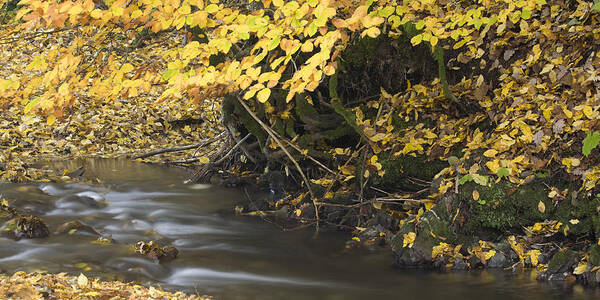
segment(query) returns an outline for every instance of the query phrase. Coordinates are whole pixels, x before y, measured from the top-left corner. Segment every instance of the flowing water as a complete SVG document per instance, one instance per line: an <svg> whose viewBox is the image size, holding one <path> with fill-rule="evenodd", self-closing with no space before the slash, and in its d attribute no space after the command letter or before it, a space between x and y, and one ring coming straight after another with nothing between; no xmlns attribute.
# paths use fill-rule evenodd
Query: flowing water
<svg viewBox="0 0 600 300"><path fill-rule="evenodd" d="M86 168L84 177L101 179L102 184L0 184L0 193L18 209L43 217L52 231L65 222L79 220L105 235L111 235L117 244L101 245L90 243L96 237L83 231L73 234L51 234L49 238L16 240L0 236L0 271L7 273L18 271L34 271L65 272L109 279L124 279L197 293L213 295L218 299L363 299L487 299L585 299L600 298L600 292L576 286L537 283L530 275L496 271L445 273L393 269L390 265L393 257L389 251L372 252L357 250L346 251L344 247L349 235L345 233L323 230L316 236L313 229L286 232L255 217L234 215L233 206L244 194L240 191L207 185L186 185L182 183L188 175L184 170L121 160L90 160L82 162L54 163L52 168L72 170L83 164ZM157 238L180 249L179 257L171 262L160 264L132 252L128 245Z"/></svg>

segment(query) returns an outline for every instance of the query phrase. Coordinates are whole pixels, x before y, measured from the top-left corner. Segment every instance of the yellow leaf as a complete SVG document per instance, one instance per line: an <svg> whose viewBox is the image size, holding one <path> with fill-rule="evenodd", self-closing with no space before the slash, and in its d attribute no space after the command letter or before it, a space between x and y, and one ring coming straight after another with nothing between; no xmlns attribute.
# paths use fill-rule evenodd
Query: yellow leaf
<svg viewBox="0 0 600 300"><path fill-rule="evenodd" d="M69 9L68 14L71 15L76 15L82 12L83 10L81 6L79 5L75 5Z"/></svg>
<svg viewBox="0 0 600 300"><path fill-rule="evenodd" d="M372 204L374 208L379 209L377 210L381 210L382 206L382 203L380 202L373 202Z"/></svg>
<svg viewBox="0 0 600 300"><path fill-rule="evenodd" d="M448 243L440 242L440 244L432 248L432 259L434 259L438 257L443 256L445 252L453 250Z"/></svg>
<svg viewBox="0 0 600 300"><path fill-rule="evenodd" d="M438 38L436 36L432 36L429 41L432 47L435 47L436 46L438 42Z"/></svg>
<svg viewBox="0 0 600 300"><path fill-rule="evenodd" d="M205 7L205 11L211 14L216 13L218 10L219 12L219 6L213 3L214 4L211 4Z"/></svg>
<svg viewBox="0 0 600 300"><path fill-rule="evenodd" d="M531 250L527 252L527 255L529 255L531 262L532 266L537 266L539 262L538 258L541 253L541 251L537 250Z"/></svg>
<svg viewBox="0 0 600 300"><path fill-rule="evenodd" d="M574 225L578 224L579 222L579 220L577 219L572 219L568 222Z"/></svg>
<svg viewBox="0 0 600 300"><path fill-rule="evenodd" d="M409 232L409 233L403 235L403 248L408 246L410 249L413 245L416 237L416 234L413 232Z"/></svg>
<svg viewBox="0 0 600 300"><path fill-rule="evenodd" d="M210 159L204 156L203 156L199 158L199 162L203 164L208 164L210 161Z"/></svg>
<svg viewBox="0 0 600 300"><path fill-rule="evenodd" d="M545 211L545 204L541 201L539 201L538 204L538 211L542 213L546 212Z"/></svg>
<svg viewBox="0 0 600 300"><path fill-rule="evenodd" d="M482 154L485 156L489 158L491 158L495 157L498 152L498 151L494 149L490 149L486 151Z"/></svg>
<svg viewBox="0 0 600 300"><path fill-rule="evenodd" d="M87 287L88 283L88 278L83 274L81 272L77 279L77 284L80 288L84 288Z"/></svg>
<svg viewBox="0 0 600 300"><path fill-rule="evenodd" d="M103 10L97 8L93 10L90 14L91 17L95 19L101 19L103 14Z"/></svg>
<svg viewBox="0 0 600 300"><path fill-rule="evenodd" d="M429 210L436 205L435 204L433 201L424 201L425 209L427 210Z"/></svg>
<svg viewBox="0 0 600 300"><path fill-rule="evenodd" d="M583 260L579 262L577 267L574 269L573 274L578 275L582 274L586 271L587 267L587 261L583 261Z"/></svg>
<svg viewBox="0 0 600 300"><path fill-rule="evenodd" d="M592 107L587 105L583 107L583 111L586 117L590 119L593 119L594 115L594 112Z"/></svg>
<svg viewBox="0 0 600 300"><path fill-rule="evenodd" d="M421 43L422 39L422 34L417 34L419 35L415 35L413 38L412 37L410 41L413 46L415 46Z"/></svg>
<svg viewBox="0 0 600 300"><path fill-rule="evenodd" d="M47 125L51 126L52 125L55 123L56 119L57 118L53 115L49 115L51 116L48 116L47 121Z"/></svg>
<svg viewBox="0 0 600 300"><path fill-rule="evenodd" d="M492 258L496 253L496 251L495 250L492 250L488 251L485 255L485 259L486 261Z"/></svg>
<svg viewBox="0 0 600 300"><path fill-rule="evenodd" d="M364 31L361 35L363 37L366 35L372 38L377 38L380 34L381 32L379 28L377 27L372 27Z"/></svg>
<svg viewBox="0 0 600 300"><path fill-rule="evenodd" d="M307 41L302 44L301 49L302 52L312 52L314 48L313 43L311 41Z"/></svg>
<svg viewBox="0 0 600 300"><path fill-rule="evenodd" d="M486 162L486 166L495 174L497 173L497 171L500 167L498 159L497 159L490 161Z"/></svg>
<svg viewBox="0 0 600 300"><path fill-rule="evenodd" d="M478 191L477 190L473 190L472 195L473 199L476 201L478 201L480 196Z"/></svg>
<svg viewBox="0 0 600 300"><path fill-rule="evenodd" d="M257 99L262 103L266 102L269 98L271 93L271 90L268 88L264 88L258 92L257 95Z"/></svg>

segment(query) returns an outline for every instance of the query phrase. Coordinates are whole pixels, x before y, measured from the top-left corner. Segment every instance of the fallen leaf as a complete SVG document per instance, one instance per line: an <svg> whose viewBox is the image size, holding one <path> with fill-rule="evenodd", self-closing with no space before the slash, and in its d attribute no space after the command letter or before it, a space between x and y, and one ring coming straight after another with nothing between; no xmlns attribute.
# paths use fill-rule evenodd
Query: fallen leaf
<svg viewBox="0 0 600 300"><path fill-rule="evenodd" d="M77 283L79 287L83 289L83 288L87 287L88 283L88 278L83 274L81 272L77 279Z"/></svg>
<svg viewBox="0 0 600 300"><path fill-rule="evenodd" d="M542 213L546 212L545 211L545 204L541 201L539 201L538 204L538 211Z"/></svg>

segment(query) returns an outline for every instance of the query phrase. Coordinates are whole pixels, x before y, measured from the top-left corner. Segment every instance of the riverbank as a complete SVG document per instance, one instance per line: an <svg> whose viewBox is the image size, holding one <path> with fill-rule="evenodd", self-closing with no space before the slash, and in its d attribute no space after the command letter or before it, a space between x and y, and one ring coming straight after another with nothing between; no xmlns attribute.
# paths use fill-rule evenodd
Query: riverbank
<svg viewBox="0 0 600 300"><path fill-rule="evenodd" d="M156 299L160 298L165 299L195 299L205 300L213 298L206 296L188 295L181 292L172 292L164 291L159 285L158 288L141 286L133 283L126 283L118 281L102 281L95 279L85 277L85 275L73 276L69 276L63 273L57 274L49 274L17 272L11 275L0 274L0 298L5 299L84 299L88 298L95 299Z"/></svg>

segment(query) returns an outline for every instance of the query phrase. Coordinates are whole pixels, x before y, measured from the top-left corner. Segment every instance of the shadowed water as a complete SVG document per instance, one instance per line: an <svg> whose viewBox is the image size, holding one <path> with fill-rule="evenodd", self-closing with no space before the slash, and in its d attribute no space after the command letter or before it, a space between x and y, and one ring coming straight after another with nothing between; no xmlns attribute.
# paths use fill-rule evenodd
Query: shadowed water
<svg viewBox="0 0 600 300"><path fill-rule="evenodd" d="M445 273L399 270L390 267L392 257L390 251L370 252L358 250L346 251L344 245L349 236L344 233L324 230L316 238L313 229L285 232L255 217L233 216L233 203L244 194L238 191L206 185L183 185L188 173L180 169L151 165L124 160L93 160L82 162L56 163L50 166L57 170L72 170L84 164L86 178L99 178L103 184L0 184L0 193L21 211L27 211L40 216L48 223L52 232L64 222L80 220L104 235L110 235L118 244L108 245L91 244L95 236L84 233L52 235L48 238L16 241L7 237L0 237L0 271L11 273L17 271L84 272L87 276L128 280L180 289L193 293L214 295L218 299L361 299L368 297L375 299L587 299L600 298L598 291L560 284L553 285L535 282L531 275L487 271L464 273ZM180 256L172 262L161 264L133 253L129 245L141 240L146 241L157 238L180 249Z"/></svg>

